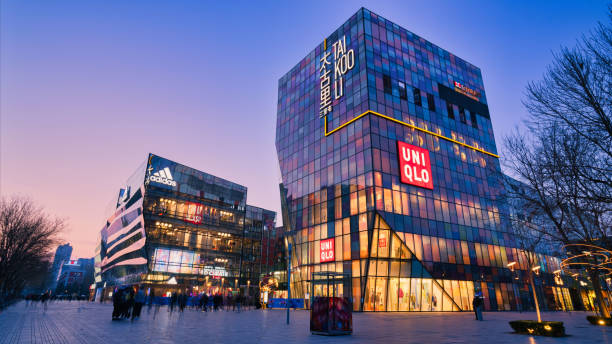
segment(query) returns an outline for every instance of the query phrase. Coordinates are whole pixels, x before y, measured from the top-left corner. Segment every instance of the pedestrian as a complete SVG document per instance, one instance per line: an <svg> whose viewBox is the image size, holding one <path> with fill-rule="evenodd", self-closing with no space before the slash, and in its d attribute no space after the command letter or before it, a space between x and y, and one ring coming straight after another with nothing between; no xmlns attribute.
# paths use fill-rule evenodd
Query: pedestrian
<svg viewBox="0 0 612 344"><path fill-rule="evenodd" d="M233 301L230 293L227 293L224 302L225 300L225 309L226 311L230 311L230 309L232 302Z"/></svg>
<svg viewBox="0 0 612 344"><path fill-rule="evenodd" d="M218 293L216 293L213 298L213 307L214 311L218 311L220 306L221 306L222 300L222 296Z"/></svg>
<svg viewBox="0 0 612 344"><path fill-rule="evenodd" d="M133 320L137 317L140 317L141 310L143 305L146 300L146 297L143 289L142 286L139 286L134 299L134 304L132 312L131 321L135 321Z"/></svg>
<svg viewBox="0 0 612 344"><path fill-rule="evenodd" d="M171 297L170 298L170 313L172 313L177 302L177 297L178 297L177 293L172 293Z"/></svg>
<svg viewBox="0 0 612 344"><path fill-rule="evenodd" d="M207 312L209 299L208 295L205 291L202 296L203 302L203 311L206 312Z"/></svg>
<svg viewBox="0 0 612 344"><path fill-rule="evenodd" d="M482 312L482 306L483 302L481 297L479 296L475 296L472 303L475 314L475 320L483 321Z"/></svg>
<svg viewBox="0 0 612 344"><path fill-rule="evenodd" d="M117 288L116 287L112 295L113 308L112 317L113 320L117 320L120 319L122 311L122 299L121 290Z"/></svg>
<svg viewBox="0 0 612 344"><path fill-rule="evenodd" d="M41 299L41 301L43 305L43 312L45 312L46 314L47 308L47 300L48 300L50 295L48 290L46 292L42 294Z"/></svg>
<svg viewBox="0 0 612 344"><path fill-rule="evenodd" d="M186 306L187 300L187 295L181 293L178 298L179 305L179 309L181 313L183 313Z"/></svg>
<svg viewBox="0 0 612 344"><path fill-rule="evenodd" d="M153 289L150 289L150 293L149 291L147 306L148 304L148 310L147 314L150 314L151 309L153 305L155 298L155 294Z"/></svg>
<svg viewBox="0 0 612 344"><path fill-rule="evenodd" d="M242 301L242 297L240 293L239 292L236 296L235 303L236 308L237 306L237 312L240 313L241 309Z"/></svg>

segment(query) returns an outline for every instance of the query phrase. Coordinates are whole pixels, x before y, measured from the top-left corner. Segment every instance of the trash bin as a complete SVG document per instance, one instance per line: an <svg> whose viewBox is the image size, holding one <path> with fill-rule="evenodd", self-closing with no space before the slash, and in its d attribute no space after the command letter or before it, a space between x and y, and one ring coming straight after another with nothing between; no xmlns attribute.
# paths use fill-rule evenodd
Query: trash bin
<svg viewBox="0 0 612 344"><path fill-rule="evenodd" d="M352 333L352 293L351 276L348 274L332 272L316 272L312 274L311 287L311 305L310 328L312 334L325 335L347 335Z"/></svg>

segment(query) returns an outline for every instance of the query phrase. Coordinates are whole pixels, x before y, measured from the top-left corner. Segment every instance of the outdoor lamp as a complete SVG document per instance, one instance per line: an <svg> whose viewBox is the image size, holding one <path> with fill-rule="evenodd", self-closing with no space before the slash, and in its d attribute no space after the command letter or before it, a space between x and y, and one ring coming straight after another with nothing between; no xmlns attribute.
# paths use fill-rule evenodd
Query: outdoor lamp
<svg viewBox="0 0 612 344"><path fill-rule="evenodd" d="M514 266L516 265L516 261L514 261L509 263L508 262L507 267L511 269L512 272L514 272Z"/></svg>

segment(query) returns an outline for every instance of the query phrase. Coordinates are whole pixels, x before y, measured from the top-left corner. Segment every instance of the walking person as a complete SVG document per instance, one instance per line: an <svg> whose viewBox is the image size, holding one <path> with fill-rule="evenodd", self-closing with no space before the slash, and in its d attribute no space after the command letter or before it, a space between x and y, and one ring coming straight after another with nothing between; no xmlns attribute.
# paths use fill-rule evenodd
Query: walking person
<svg viewBox="0 0 612 344"><path fill-rule="evenodd" d="M208 311L209 296L208 296L207 292L204 292L202 296L203 300L203 311L206 312Z"/></svg>
<svg viewBox="0 0 612 344"><path fill-rule="evenodd" d="M483 302L481 297L479 296L475 296L472 303L475 314L475 320L483 321L482 310L482 306Z"/></svg>
<svg viewBox="0 0 612 344"><path fill-rule="evenodd" d="M172 293L171 297L170 298L170 309L169 307L170 313L172 313L177 302L177 297L178 297L177 293Z"/></svg>
<svg viewBox="0 0 612 344"><path fill-rule="evenodd" d="M186 306L187 300L187 295L185 294L181 294L178 296L179 310L182 314L183 313Z"/></svg>
<svg viewBox="0 0 612 344"><path fill-rule="evenodd" d="M155 294L153 289L150 289L150 293L149 291L147 306L148 306L147 314L150 314L151 309L153 305L155 298Z"/></svg>
<svg viewBox="0 0 612 344"><path fill-rule="evenodd" d="M134 304L132 312L131 321L133 322L136 317L140 317L140 315L142 307L146 300L146 297L143 289L142 286L139 286L134 299Z"/></svg>
<svg viewBox="0 0 612 344"><path fill-rule="evenodd" d="M237 312L240 313L241 309L242 302L243 298L240 293L236 295L235 304L237 308Z"/></svg>
<svg viewBox="0 0 612 344"><path fill-rule="evenodd" d="M43 305L43 312L46 313L47 309L47 302L49 298L49 291L47 291L41 295L41 301Z"/></svg>

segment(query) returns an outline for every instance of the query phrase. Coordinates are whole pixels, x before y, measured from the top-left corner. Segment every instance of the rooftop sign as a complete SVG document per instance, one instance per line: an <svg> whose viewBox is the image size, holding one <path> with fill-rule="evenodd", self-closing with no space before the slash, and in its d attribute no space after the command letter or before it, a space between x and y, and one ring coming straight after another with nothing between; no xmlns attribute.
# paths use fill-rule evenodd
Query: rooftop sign
<svg viewBox="0 0 612 344"><path fill-rule="evenodd" d="M320 80L320 117L323 117L332 112L332 79L330 75L332 71L332 64L330 59L333 52L333 100L337 100L342 97L344 88L343 77L346 73L354 67L355 63L354 50L352 49L347 51L346 44L346 37L344 36L339 40L333 44L331 53L327 51L327 40L324 40L324 50L321 57L319 70Z"/></svg>
<svg viewBox="0 0 612 344"><path fill-rule="evenodd" d="M479 101L480 96L481 96L480 92L474 90L456 81L454 81L454 87L455 91L456 91L463 94L472 99Z"/></svg>

